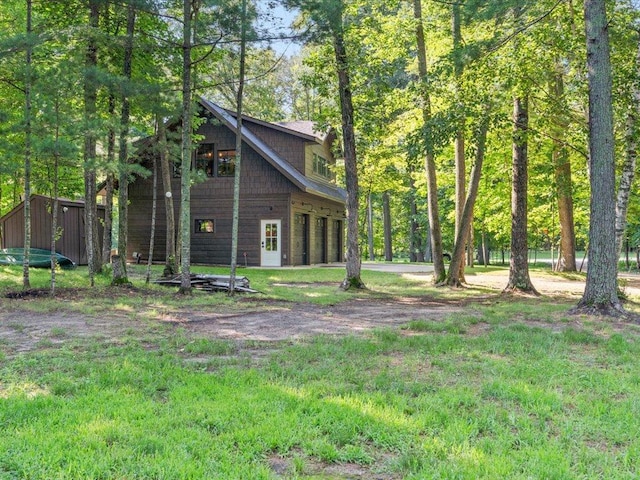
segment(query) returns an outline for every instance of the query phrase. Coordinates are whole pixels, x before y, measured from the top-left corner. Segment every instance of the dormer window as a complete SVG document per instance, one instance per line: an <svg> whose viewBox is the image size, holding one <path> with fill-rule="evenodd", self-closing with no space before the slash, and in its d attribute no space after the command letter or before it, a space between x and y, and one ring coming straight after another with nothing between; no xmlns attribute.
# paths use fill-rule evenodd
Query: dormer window
<svg viewBox="0 0 640 480"><path fill-rule="evenodd" d="M333 173L330 168L327 160L319 155L314 153L313 156L313 172L319 175L328 179L333 179Z"/></svg>

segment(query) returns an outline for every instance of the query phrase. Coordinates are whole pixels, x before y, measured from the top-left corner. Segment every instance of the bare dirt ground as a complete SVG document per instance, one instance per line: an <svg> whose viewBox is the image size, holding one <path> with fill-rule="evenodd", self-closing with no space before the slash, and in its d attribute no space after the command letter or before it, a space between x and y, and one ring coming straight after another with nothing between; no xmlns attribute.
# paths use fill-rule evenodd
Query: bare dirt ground
<svg viewBox="0 0 640 480"><path fill-rule="evenodd" d="M369 298L353 300L333 306L321 306L305 303L255 301L250 297L245 297L238 307L222 307L218 305L209 309L184 307L163 310L147 316L144 312L137 312L137 316L127 311L114 310L100 315L87 315L70 311L62 308L47 312L34 312L20 306L29 299L0 299L0 348L10 355L34 349L46 344L64 343L70 339L120 339L137 327L143 327L140 319L153 319L161 324L182 328L193 335L227 340L270 342L292 340L319 334L340 335L361 334L375 329L403 325L412 320L438 320L454 314L474 315L475 305L498 298L507 281L506 272L484 272L479 267L476 274L468 275L466 280L470 288L474 290L473 300L441 300L429 297L397 297L385 300ZM548 296L560 296L578 301L584 288L584 281L567 279L552 275L540 274L531 278L539 293ZM630 296L640 296L640 276L625 276L623 281L625 293ZM416 270L397 274L428 281L430 273ZM63 304L71 300L79 293L62 291L58 300ZM137 295L132 290L129 295Z"/></svg>

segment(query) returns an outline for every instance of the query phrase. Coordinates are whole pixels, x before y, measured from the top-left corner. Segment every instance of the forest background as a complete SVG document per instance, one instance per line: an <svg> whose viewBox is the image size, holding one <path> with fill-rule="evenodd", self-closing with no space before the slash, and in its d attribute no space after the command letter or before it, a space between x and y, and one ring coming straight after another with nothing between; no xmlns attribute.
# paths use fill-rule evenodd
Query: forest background
<svg viewBox="0 0 640 480"><path fill-rule="evenodd" d="M404 257L416 262L430 257L428 196L424 157L432 157L437 178L437 214L444 250L452 250L469 175L481 156L483 160L469 243L486 256L488 249L508 251L511 238L512 159L518 123L514 118L514 99L526 100L528 160L527 242L533 248L562 250L561 267L589 242L588 81L582 3L571 0L438 2L369 1L322 1L248 4L248 11L237 1L88 0L47 2L8 0L0 8L0 216L8 211L30 192L69 198L94 197L97 181L127 182L133 174L145 174L131 165L136 140L157 133L160 123L183 114L185 7L189 6L191 30L189 37L192 96L201 95L235 111L239 84L243 84L243 113L267 121L310 119L342 133L334 45L321 20L338 10L348 56L358 159L361 247L366 256ZM632 0L606 2L612 61L615 145L619 176L635 172L636 120L638 105L638 9ZM640 242L637 186L628 181L626 240L633 247ZM276 20L284 6L297 6L293 29ZM416 36L418 25L423 28L425 46L423 62ZM240 76L241 55L246 59L244 76ZM179 163L179 149L171 157ZM339 182L345 173L337 167Z"/></svg>

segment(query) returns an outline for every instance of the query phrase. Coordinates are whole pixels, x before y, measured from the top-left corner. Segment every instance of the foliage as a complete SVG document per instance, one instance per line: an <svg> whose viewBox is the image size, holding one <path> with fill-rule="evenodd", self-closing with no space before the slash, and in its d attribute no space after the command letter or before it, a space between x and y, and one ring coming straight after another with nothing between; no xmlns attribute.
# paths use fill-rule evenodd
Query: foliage
<svg viewBox="0 0 640 480"><path fill-rule="evenodd" d="M505 0L496 1L474 0L460 4L464 45L454 48L451 32L451 4L425 1L423 21L427 38L432 121L422 123L412 12L409 3L387 0L321 0L284 2L299 8L297 40L306 43L292 55L283 54L271 45L273 25L262 4L251 6L255 21L249 51L245 109L248 114L267 121L311 119L326 127L340 124L332 45L326 30L338 28L335 12L344 12L344 37L349 48L361 195L374 198L374 246L382 253L381 194L388 191L391 197L393 243L396 256L406 256L411 248L411 219L416 220L423 234L427 227L422 154L429 148L437 153L438 192L445 249L453 244L454 201L453 132L464 123L468 170L472 168L475 127L489 101L493 112L480 191L474 214L475 238L483 231L494 250L509 244L511 125L511 97L521 90L530 93L529 244L557 248L560 233L552 158L554 132L560 121L573 173L572 195L578 248L586 248L588 241L587 93L582 9L574 2ZM178 86L181 73L181 3L173 0L129 0L122 2L101 2L99 31L91 32L86 28L87 0L34 3L34 37L24 37L25 3L17 0L5 0L0 7L0 197L0 216L22 200L24 48L33 45L33 192L47 195L52 192L52 156L60 155L60 196L75 198L83 192L81 128L87 127L96 133L99 146L96 164L100 181L119 167L108 158L109 132L119 128L119 94L127 93L131 102L130 148L140 138L154 133L156 121L179 116ZM239 1L198 0L194 49L196 91L232 109L235 89ZM610 1L616 159L619 165L625 154L625 123L633 89L639 79L636 65L638 8L631 0ZM126 11L130 3L138 9L132 78L128 82L121 73ZM92 125L82 126L82 81L90 73L98 83L98 115ZM639 243L638 194L636 186L630 201L628 231L633 247ZM560 69L565 83L564 108L559 116L548 79ZM100 52L97 71L87 72L84 66L84 43L93 34ZM417 201L417 214L411 211L409 199ZM338 180L343 180L343 171L338 167Z"/></svg>

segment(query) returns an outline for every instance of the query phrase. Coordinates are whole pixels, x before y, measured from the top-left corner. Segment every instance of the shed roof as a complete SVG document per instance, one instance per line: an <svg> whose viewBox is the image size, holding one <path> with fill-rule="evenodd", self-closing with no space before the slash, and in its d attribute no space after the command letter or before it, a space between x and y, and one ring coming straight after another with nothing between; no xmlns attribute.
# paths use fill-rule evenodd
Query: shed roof
<svg viewBox="0 0 640 480"><path fill-rule="evenodd" d="M84 208L85 203L84 199L75 200L64 198L59 197L57 200L60 207L69 207ZM0 222L1 222L10 217L21 211L24 207L24 199L17 204L9 211L0 217ZM37 194L32 194L30 197L30 201L33 202L38 200L49 201L53 201L53 198L45 195ZM98 204L96 207L104 209L103 205Z"/></svg>

